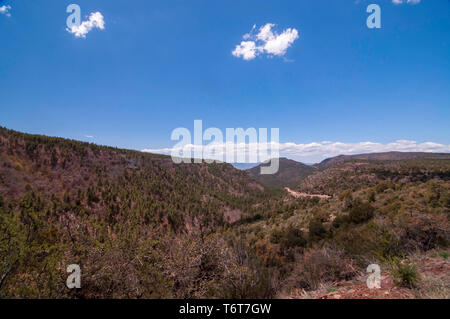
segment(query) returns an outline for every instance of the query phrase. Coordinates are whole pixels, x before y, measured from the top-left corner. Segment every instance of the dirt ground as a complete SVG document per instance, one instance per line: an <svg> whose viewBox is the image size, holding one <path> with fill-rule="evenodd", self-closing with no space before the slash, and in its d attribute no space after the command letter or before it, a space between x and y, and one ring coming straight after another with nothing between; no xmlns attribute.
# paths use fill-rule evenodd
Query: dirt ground
<svg viewBox="0 0 450 319"><path fill-rule="evenodd" d="M416 288L412 289L397 286L390 271L381 269L381 288L377 289L368 289L366 281L369 274L363 274L354 280L331 283L322 287L316 291L308 292L300 290L295 291L287 298L314 299L400 299L423 298L442 298L446 299L450 298L450 262L448 258L441 257L437 252L432 252L427 254L411 256L410 260L417 265L420 276L419 282Z"/></svg>

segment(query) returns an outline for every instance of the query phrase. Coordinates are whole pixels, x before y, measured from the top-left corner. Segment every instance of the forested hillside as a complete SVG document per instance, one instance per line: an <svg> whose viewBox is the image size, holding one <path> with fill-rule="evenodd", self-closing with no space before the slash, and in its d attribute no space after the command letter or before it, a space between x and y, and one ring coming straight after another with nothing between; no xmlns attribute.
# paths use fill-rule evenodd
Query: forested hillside
<svg viewBox="0 0 450 319"><path fill-rule="evenodd" d="M252 168L247 170L252 177L268 187L297 187L301 181L318 170L316 167L311 165L308 165L285 158L279 158L279 169L277 173L273 174L260 175L261 166L266 166L269 164L264 163Z"/></svg>
<svg viewBox="0 0 450 319"><path fill-rule="evenodd" d="M407 153L404 155L411 155L402 160L394 159L389 160L361 159L350 157L345 160L336 160L333 165L326 163L322 163L318 164L319 170L314 174L309 175L299 183L298 188L299 190L308 192L313 190L320 193L331 195L336 195L345 190L349 189L353 191L364 187L373 186L383 181L389 181L395 183L426 182L433 179L450 180L450 159L449 155L427 154L422 158L414 156L419 153Z"/></svg>
<svg viewBox="0 0 450 319"><path fill-rule="evenodd" d="M330 194L330 198L296 198L281 189L263 186L247 172L238 170L227 164L174 164L170 157L94 145L65 139L25 134L0 128L0 297L73 298L285 298L316 297L330 292L336 284L359 282L369 264L378 263L407 297L448 297L450 281L446 272L450 231L450 160L440 156L420 155L400 159L360 158L330 159L320 167L310 168L296 189L305 193ZM69 290L66 286L66 266L78 263L82 270L82 289ZM414 263L431 257L440 270L426 269ZM289 162L290 169L304 166Z"/></svg>
<svg viewBox="0 0 450 319"><path fill-rule="evenodd" d="M206 235L242 217L252 216L255 210L254 206L265 197L264 188L241 171L234 169L230 164L174 164L170 157L123 150L74 141L20 133L1 128L0 133L0 200L1 222L0 237L3 242L0 261L1 291L2 296L37 296L48 297L64 295L64 265L74 263L89 264L101 274L103 267L109 273L116 272L115 266L109 263L118 263L117 276L124 274L122 267L135 267L151 276L152 272L147 267L157 267L150 261L156 250L155 246L168 244L163 240L197 235L201 242ZM112 287L110 292L94 285L95 291L85 290L89 296L107 296L114 291L115 296L127 296L128 288L137 297L137 288L118 280L117 284L128 286L124 291ZM167 279L165 271L157 270L153 276ZM124 271L131 276L138 276L137 269ZM152 296L152 291L138 293L148 297ZM161 252L168 252L167 247L161 248ZM150 249L151 253L146 254L144 249Z"/></svg>

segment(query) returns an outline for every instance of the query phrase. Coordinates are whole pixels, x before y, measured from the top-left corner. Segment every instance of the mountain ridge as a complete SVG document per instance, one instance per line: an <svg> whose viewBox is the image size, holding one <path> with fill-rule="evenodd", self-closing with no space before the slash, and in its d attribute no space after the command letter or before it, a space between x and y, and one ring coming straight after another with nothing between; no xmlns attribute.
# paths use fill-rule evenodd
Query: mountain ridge
<svg viewBox="0 0 450 319"><path fill-rule="evenodd" d="M340 155L328 158L318 163L312 165L308 165L291 159L284 158L280 158L280 162L279 171L273 175L259 175L260 166L265 166L270 160L257 166L247 170L251 176L265 185L271 187L298 187L305 179L314 174L339 165L343 163L355 161L363 163L364 161L385 163L389 162L415 160L450 160L450 153L437 153L415 152L383 152L379 153L369 153L349 155Z"/></svg>

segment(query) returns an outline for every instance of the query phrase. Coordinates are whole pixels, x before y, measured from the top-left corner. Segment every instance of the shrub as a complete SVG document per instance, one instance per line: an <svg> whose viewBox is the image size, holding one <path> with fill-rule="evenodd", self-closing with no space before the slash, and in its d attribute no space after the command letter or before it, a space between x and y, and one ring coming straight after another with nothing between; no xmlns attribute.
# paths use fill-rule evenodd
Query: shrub
<svg viewBox="0 0 450 319"><path fill-rule="evenodd" d="M373 206L368 203L358 203L358 204L354 206L350 209L349 216L350 221L356 224L360 224L365 222L373 218L375 210Z"/></svg>
<svg viewBox="0 0 450 319"><path fill-rule="evenodd" d="M344 209L348 209L352 207L353 205L353 201L354 201L352 193L350 190L342 192L339 198L340 200L344 202Z"/></svg>
<svg viewBox="0 0 450 319"><path fill-rule="evenodd" d="M167 214L167 219L169 223L169 224L174 231L178 231L181 226L183 225L184 221L184 216L179 212L175 210L170 210Z"/></svg>
<svg viewBox="0 0 450 319"><path fill-rule="evenodd" d="M361 224L368 221L374 217L374 213L375 209L373 206L368 203L355 202L355 204L351 207L348 215L340 215L335 218L332 224L333 228L339 228L348 224Z"/></svg>
<svg viewBox="0 0 450 319"><path fill-rule="evenodd" d="M374 191L370 191L368 195L368 201L372 203L376 201L376 193Z"/></svg>
<svg viewBox="0 0 450 319"><path fill-rule="evenodd" d="M319 287L320 283L344 280L348 280L354 277L357 273L352 261L345 257L343 252L324 248L319 250L312 250L305 252L305 254L301 256L291 278L293 282L292 284L300 288L314 290Z"/></svg>
<svg viewBox="0 0 450 319"><path fill-rule="evenodd" d="M280 243L282 249L297 247L305 247L307 243L302 231L299 229L289 226L286 230L282 239Z"/></svg>
<svg viewBox="0 0 450 319"><path fill-rule="evenodd" d="M272 268L266 267L261 259L251 251L243 241L239 240L233 244L235 246L227 256L223 256L219 260L220 263L224 264L223 271L214 282L218 284L213 286L213 291L210 295L216 298L225 299L266 299L273 298L277 289L278 281L278 273Z"/></svg>
<svg viewBox="0 0 450 319"><path fill-rule="evenodd" d="M439 254L442 258L447 259L448 259L448 258L450 255L448 251L443 251Z"/></svg>
<svg viewBox="0 0 450 319"><path fill-rule="evenodd" d="M281 230L276 229L272 231L270 237L270 242L275 244L279 244L280 243L283 236L283 231Z"/></svg>
<svg viewBox="0 0 450 319"><path fill-rule="evenodd" d="M395 186L392 182L381 182L375 186L375 192L379 194L384 192L386 190L392 188L396 187Z"/></svg>
<svg viewBox="0 0 450 319"><path fill-rule="evenodd" d="M369 260L374 259L384 261L401 254L402 250L396 235L389 229L384 226L378 225L371 221L362 225L351 227L347 227L343 229L338 229L334 234L332 243L337 247L344 250L348 254L353 256L363 265Z"/></svg>
<svg viewBox="0 0 450 319"><path fill-rule="evenodd" d="M447 193L441 196L441 201L443 206L447 208L450 208L450 192L447 192Z"/></svg>
<svg viewBox="0 0 450 319"><path fill-rule="evenodd" d="M309 226L309 236L310 240L315 241L320 240L326 237L327 236L327 232L320 219L315 218L310 221Z"/></svg>
<svg viewBox="0 0 450 319"><path fill-rule="evenodd" d="M428 183L427 181L427 190L425 194L425 201L433 207L435 207L439 206L439 201L441 198L441 190L440 185L433 181L429 181Z"/></svg>
<svg viewBox="0 0 450 319"><path fill-rule="evenodd" d="M333 221L332 226L335 228L339 228L350 223L350 219L348 215L338 215Z"/></svg>
<svg viewBox="0 0 450 319"><path fill-rule="evenodd" d="M400 240L402 245L406 251L412 251L419 249L426 251L439 247L444 247L448 246L450 233L446 228L443 220L436 220L425 215L411 219L404 219L402 222L402 231L400 236Z"/></svg>
<svg viewBox="0 0 450 319"><path fill-rule="evenodd" d="M307 242L302 231L300 229L290 226L283 230L274 230L271 234L270 240L272 243L279 244L282 249L292 248L297 247L306 247Z"/></svg>
<svg viewBox="0 0 450 319"><path fill-rule="evenodd" d="M409 261L405 260L400 262L396 261L395 262L393 273L395 283L399 286L406 287L411 289L417 287L418 282L420 281L420 277L416 266Z"/></svg>

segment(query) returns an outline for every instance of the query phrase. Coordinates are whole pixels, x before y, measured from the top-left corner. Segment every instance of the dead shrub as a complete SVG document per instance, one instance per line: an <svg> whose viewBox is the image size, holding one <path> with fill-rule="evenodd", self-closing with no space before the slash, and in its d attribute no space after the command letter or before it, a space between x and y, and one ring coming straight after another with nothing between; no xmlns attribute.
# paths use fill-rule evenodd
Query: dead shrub
<svg viewBox="0 0 450 319"><path fill-rule="evenodd" d="M400 235L400 242L406 251L412 251L419 249L426 251L439 247L445 247L449 245L450 233L446 225L446 221L429 217L429 216L424 215L403 223L402 229Z"/></svg>
<svg viewBox="0 0 450 319"><path fill-rule="evenodd" d="M343 252L326 248L315 250L310 250L304 253L299 259L291 277L292 284L299 288L310 290L314 290L318 288L321 283L330 282L334 282L344 280L348 280L352 278L357 274L357 270L352 260L345 257Z"/></svg>

